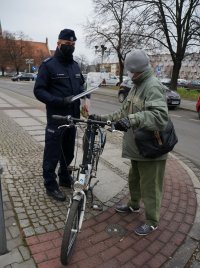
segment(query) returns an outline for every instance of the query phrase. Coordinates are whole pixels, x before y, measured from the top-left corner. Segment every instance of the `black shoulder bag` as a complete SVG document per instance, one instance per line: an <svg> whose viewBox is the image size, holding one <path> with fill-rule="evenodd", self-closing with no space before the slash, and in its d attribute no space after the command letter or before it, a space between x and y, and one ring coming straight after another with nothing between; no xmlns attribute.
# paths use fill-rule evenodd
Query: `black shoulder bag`
<svg viewBox="0 0 200 268"><path fill-rule="evenodd" d="M170 118L166 127L163 131L151 131L147 130L144 128L137 129L134 131L136 144L141 155L146 158L156 158L161 156L173 150L174 147L178 140L177 136L175 132L174 126Z"/></svg>

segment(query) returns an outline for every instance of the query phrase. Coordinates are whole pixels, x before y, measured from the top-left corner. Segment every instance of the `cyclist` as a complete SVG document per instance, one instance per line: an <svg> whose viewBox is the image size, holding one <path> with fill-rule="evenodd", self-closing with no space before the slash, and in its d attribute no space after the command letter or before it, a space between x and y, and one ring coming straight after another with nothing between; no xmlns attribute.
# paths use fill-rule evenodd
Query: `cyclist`
<svg viewBox="0 0 200 268"><path fill-rule="evenodd" d="M157 229L160 215L160 208L162 195L163 183L167 154L166 154L154 159L150 158L144 158L139 152L136 145L134 137L134 129L144 127L149 130L163 130L167 124L168 120L168 110L165 98L165 90L163 86L154 75L149 63L149 59L144 50L136 49L127 55L125 62L125 68L128 72L135 85L129 93L122 105L120 109L110 114L104 115L91 115L90 118L103 121L107 120L116 121L115 129L125 131L123 142L123 149L122 156L131 160L131 166L128 179L129 183L130 199L127 204L120 204L116 206L116 211L121 213L126 212L139 212L141 199L143 200L145 209L146 222L134 230L137 235L147 235Z"/></svg>

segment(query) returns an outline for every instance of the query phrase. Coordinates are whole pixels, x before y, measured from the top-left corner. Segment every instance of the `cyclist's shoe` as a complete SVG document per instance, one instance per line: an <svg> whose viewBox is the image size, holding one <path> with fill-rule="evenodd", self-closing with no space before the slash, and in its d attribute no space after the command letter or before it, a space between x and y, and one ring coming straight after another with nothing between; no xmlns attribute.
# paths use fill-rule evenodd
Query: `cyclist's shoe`
<svg viewBox="0 0 200 268"><path fill-rule="evenodd" d="M56 190L51 191L47 189L46 191L47 195L52 197L56 200L61 201L65 201L66 199L66 198L65 194L60 191L59 189L54 189Z"/></svg>
<svg viewBox="0 0 200 268"><path fill-rule="evenodd" d="M137 207L134 208L125 204L120 204L116 206L115 209L116 211L122 213L126 212L130 213L131 212L135 213L139 213L140 209L139 207L135 208Z"/></svg>
<svg viewBox="0 0 200 268"><path fill-rule="evenodd" d="M157 229L159 227L155 226L146 224L144 224L140 226L135 229L134 232L138 235L142 236L147 235L151 233Z"/></svg>

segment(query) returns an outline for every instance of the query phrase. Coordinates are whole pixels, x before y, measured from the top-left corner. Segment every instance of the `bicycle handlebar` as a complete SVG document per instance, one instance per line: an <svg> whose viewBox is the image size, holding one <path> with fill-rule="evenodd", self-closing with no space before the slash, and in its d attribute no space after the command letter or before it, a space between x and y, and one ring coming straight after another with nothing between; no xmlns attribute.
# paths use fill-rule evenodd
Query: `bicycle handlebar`
<svg viewBox="0 0 200 268"><path fill-rule="evenodd" d="M92 124L96 124L102 126L106 126L104 125L111 126L112 126L113 123L110 120L106 121L101 121L89 119L85 119L75 118L70 115L63 116L59 115L52 115L52 118L57 121L61 121L62 123L69 124L73 124L74 122L79 123Z"/></svg>

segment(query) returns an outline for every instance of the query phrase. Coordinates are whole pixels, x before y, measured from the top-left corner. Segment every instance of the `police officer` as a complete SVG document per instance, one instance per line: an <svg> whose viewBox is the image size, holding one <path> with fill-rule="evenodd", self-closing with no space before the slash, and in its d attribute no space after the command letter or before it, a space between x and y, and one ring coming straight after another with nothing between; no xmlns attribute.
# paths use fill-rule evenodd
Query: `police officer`
<svg viewBox="0 0 200 268"><path fill-rule="evenodd" d="M85 83L78 64L73 59L73 54L75 47L76 36L74 31L70 29L63 29L58 36L57 47L54 56L44 60L39 69L38 76L35 84L34 91L35 97L40 101L46 104L47 118L47 124L45 134L45 144L43 162L43 171L44 185L46 188L47 195L51 196L55 199L61 201L65 201L66 197L64 193L60 191L59 186L71 188L71 178L70 173L67 168L73 159L74 155L75 133L75 128L58 129L58 123L52 119L52 115L70 115L79 118L80 116L80 101L79 99L73 102L71 101L72 97L84 91L83 84ZM55 172L58 162L60 165L58 173L59 183L57 183L56 178L57 176Z"/></svg>

